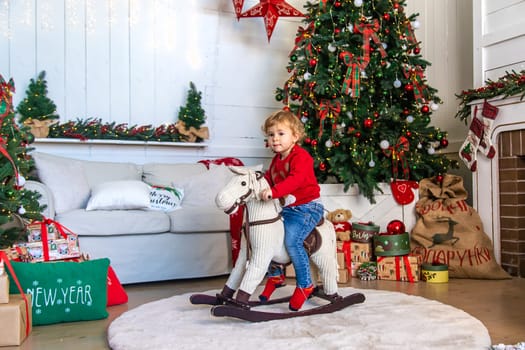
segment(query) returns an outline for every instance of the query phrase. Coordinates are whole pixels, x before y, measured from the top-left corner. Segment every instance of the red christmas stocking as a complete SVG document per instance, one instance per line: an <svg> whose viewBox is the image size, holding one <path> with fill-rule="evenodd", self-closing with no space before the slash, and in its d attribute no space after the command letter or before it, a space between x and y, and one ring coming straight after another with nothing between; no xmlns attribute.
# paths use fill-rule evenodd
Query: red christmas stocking
<svg viewBox="0 0 525 350"><path fill-rule="evenodd" d="M496 152L495 148L491 142L490 135L494 121L499 111L497 107L492 105L486 101L484 101L482 111L482 118L484 129L482 139L480 140L479 149L487 158L491 159L495 156Z"/></svg>
<svg viewBox="0 0 525 350"><path fill-rule="evenodd" d="M459 155L466 165L472 172L476 171L477 165L477 152L480 142L483 137L484 126L482 121L477 118L477 106L474 113L474 117L472 121L468 132L467 137L460 149Z"/></svg>

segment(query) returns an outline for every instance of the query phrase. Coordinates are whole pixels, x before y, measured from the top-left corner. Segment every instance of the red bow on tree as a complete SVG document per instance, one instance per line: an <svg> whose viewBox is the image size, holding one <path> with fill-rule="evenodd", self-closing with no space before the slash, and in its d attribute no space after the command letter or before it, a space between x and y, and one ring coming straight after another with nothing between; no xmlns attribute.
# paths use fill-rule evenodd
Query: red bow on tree
<svg viewBox="0 0 525 350"><path fill-rule="evenodd" d="M334 116L333 126L335 126L337 117L341 110L341 105L338 100L334 100L322 99L319 108L320 125L319 132L319 138L322 137L324 120L325 120L327 116L332 115Z"/></svg>
<svg viewBox="0 0 525 350"><path fill-rule="evenodd" d="M363 34L363 49L364 51L363 60L365 63L363 68L367 66L370 61L370 39L372 39L379 49L380 53L383 58L387 56L386 52L383 47L381 42L378 37L376 33L380 28L379 20L375 19L370 23L360 22L354 26L359 32Z"/></svg>
<svg viewBox="0 0 525 350"><path fill-rule="evenodd" d="M400 162L403 173L403 177L408 180L409 176L409 171L408 162L406 158L405 154L409 149L409 142L407 138L401 135L398 140L397 144L388 148L383 151L385 155L392 158L392 166L393 178L397 180L398 174L398 167Z"/></svg>

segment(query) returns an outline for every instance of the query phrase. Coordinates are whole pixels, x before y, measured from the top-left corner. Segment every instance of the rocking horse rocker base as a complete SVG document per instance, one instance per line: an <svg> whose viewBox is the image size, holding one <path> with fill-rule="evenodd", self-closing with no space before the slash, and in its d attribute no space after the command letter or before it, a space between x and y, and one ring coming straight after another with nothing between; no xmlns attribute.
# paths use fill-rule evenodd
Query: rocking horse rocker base
<svg viewBox="0 0 525 350"><path fill-rule="evenodd" d="M249 308L242 307L232 304L217 305L212 307L211 312L212 316L225 317L230 317L240 319L251 322L261 322L307 316L330 313L336 312L354 304L365 302L365 296L361 293L355 293L345 297L339 296L328 296L317 288L311 296L320 298L330 301L327 304L305 310L286 312L272 312L260 311ZM287 302L291 297L279 298L281 299L268 300L264 305ZM263 305L259 302L254 302L254 306Z"/></svg>
<svg viewBox="0 0 525 350"><path fill-rule="evenodd" d="M318 297L330 302L327 304L305 310L290 312L268 312L255 310L251 308L263 305L269 305L289 302L291 296L273 299L271 299L265 302L250 300L248 306L241 306L233 299L224 297L219 294L215 296L204 294L193 294L190 298L190 302L195 305L199 304L212 305L211 314L218 317L230 317L240 319L251 322L261 322L322 314L335 312L355 304L361 303L365 301L365 296L361 293L356 293L343 297L338 295L334 297L326 295L320 288L316 287L311 297Z"/></svg>

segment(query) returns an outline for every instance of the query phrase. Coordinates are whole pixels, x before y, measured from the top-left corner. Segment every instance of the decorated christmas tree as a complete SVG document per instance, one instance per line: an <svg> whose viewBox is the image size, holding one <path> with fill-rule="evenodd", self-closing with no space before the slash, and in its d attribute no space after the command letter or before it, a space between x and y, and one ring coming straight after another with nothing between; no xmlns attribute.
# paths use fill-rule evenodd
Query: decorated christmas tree
<svg viewBox="0 0 525 350"><path fill-rule="evenodd" d="M0 248L9 247L13 242L25 240L25 223L32 219L41 219L41 208L38 202L39 195L35 192L24 189L25 179L32 167L32 159L28 154L28 145L33 141L33 137L25 126L18 127L14 119L14 111L12 105L12 94L14 90L14 84L12 78L8 83L0 75Z"/></svg>
<svg viewBox="0 0 525 350"><path fill-rule="evenodd" d="M188 90L186 104L185 106L181 106L179 112L178 117L179 121L183 121L187 128L193 127L197 129L204 123L206 119L205 112L201 105L202 93L197 90L195 84L192 82L190 82L190 89Z"/></svg>
<svg viewBox="0 0 525 350"><path fill-rule="evenodd" d="M406 16L404 0L321 0L317 3L307 2L304 24L297 32L295 44L289 56L288 70L291 75L282 88L277 88L276 99L281 101L303 121L308 136L302 144L314 157L318 182L337 182L345 184L345 189L356 184L364 196L374 203L374 189L380 190L379 183L383 182L390 183L398 181L417 181L423 178L442 175L451 167L457 167L457 162L449 160L440 151L448 146L447 133L430 125L432 112L438 109L441 102L436 90L428 85L424 70L431 64L422 58L420 46L413 29L418 27L417 14Z"/></svg>
<svg viewBox="0 0 525 350"><path fill-rule="evenodd" d="M56 104L48 97L47 82L45 79L45 71L41 71L37 79L31 79L26 92L26 96L19 104L16 110L19 115L19 121L22 123L30 119L35 120L52 120L60 118L56 113Z"/></svg>

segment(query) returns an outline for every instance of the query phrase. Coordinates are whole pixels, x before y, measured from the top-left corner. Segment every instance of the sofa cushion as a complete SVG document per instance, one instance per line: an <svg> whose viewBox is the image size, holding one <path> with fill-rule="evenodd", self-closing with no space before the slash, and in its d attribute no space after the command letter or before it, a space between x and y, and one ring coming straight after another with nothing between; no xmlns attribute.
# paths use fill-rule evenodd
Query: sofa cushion
<svg viewBox="0 0 525 350"><path fill-rule="evenodd" d="M170 231L178 233L191 232L229 232L229 216L215 206L205 206L197 209L194 207L184 207L184 204L181 209L167 213L171 221Z"/></svg>
<svg viewBox="0 0 525 350"><path fill-rule="evenodd" d="M158 211L136 210L107 210L87 211L83 209L79 209L57 215L54 219L80 236L85 235L95 236L141 234L169 232L170 227L170 219L164 212ZM80 248L82 248L80 239Z"/></svg>
<svg viewBox="0 0 525 350"><path fill-rule="evenodd" d="M110 162L92 161L83 161L83 167L85 176L91 188L101 183L112 181L129 180L142 180L142 166L137 164L129 163Z"/></svg>
<svg viewBox="0 0 525 350"><path fill-rule="evenodd" d="M90 187L84 172L83 161L67 158L39 152L30 153L34 159L39 179L43 183L50 189L53 195L56 213L61 213L75 209L84 208L88 200L90 193Z"/></svg>
<svg viewBox="0 0 525 350"><path fill-rule="evenodd" d="M184 207L216 206L215 202L215 198L218 192L220 192L233 176L233 175L227 166L222 165L213 167L209 170L201 174L177 181L172 182L174 186L183 188L185 194L182 205Z"/></svg>
<svg viewBox="0 0 525 350"><path fill-rule="evenodd" d="M138 180L123 180L119 181L111 181L98 184L92 190L91 196L86 206L86 210L118 210L141 209L145 209L150 207L150 186L143 182Z"/></svg>
<svg viewBox="0 0 525 350"><path fill-rule="evenodd" d="M195 163L176 163L172 164L166 163L149 163L143 165L143 181L154 186L172 186L172 183L186 179L206 172L207 170L203 164Z"/></svg>

